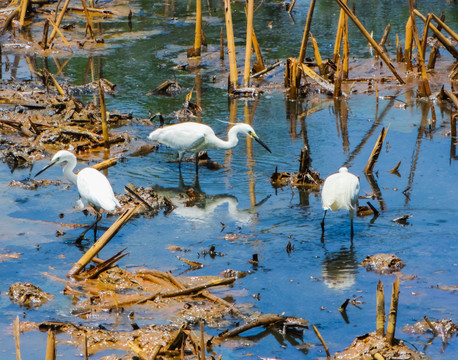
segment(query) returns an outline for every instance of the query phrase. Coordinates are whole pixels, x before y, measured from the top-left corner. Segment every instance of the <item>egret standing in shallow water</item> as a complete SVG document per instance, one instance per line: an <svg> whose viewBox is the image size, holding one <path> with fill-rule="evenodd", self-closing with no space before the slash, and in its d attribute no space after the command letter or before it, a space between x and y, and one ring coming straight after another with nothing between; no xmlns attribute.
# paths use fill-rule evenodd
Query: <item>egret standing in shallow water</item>
<svg viewBox="0 0 458 360"><path fill-rule="evenodd" d="M321 224L323 234L324 232L324 222L327 210L335 211L342 209L349 210L351 225L351 236L353 236L353 219L359 194L360 186L358 177L348 172L347 167L341 167L338 173L333 174L326 178L321 192L322 202L322 206L324 210L324 215Z"/></svg>
<svg viewBox="0 0 458 360"><path fill-rule="evenodd" d="M79 240L85 235L87 231L94 227L94 241L96 238L97 224L101 217L100 210L103 209L107 211L111 211L115 210L116 206L121 207L119 202L115 196L112 188L107 178L102 173L95 169L90 167L84 168L77 175L73 171L77 163L76 156L70 152L65 150L61 150L54 155L50 164L36 174L35 177L39 175L52 166L56 164L63 164L63 174L70 182L77 186L80 197L84 206L90 205L95 210L97 218L94 224L79 236Z"/></svg>
<svg viewBox="0 0 458 360"><path fill-rule="evenodd" d="M181 171L181 162L185 153L194 153L196 157L196 174L198 174L198 153L203 150L210 149L226 150L235 147L238 143L238 135L243 134L255 140L264 147L267 151L271 152L269 148L259 139L254 130L250 125L243 123L237 123L228 131L228 140L224 141L217 137L211 127L203 124L192 122L186 122L172 125L157 129L149 134L148 139L152 140L173 148L177 149L178 153L179 167Z"/></svg>

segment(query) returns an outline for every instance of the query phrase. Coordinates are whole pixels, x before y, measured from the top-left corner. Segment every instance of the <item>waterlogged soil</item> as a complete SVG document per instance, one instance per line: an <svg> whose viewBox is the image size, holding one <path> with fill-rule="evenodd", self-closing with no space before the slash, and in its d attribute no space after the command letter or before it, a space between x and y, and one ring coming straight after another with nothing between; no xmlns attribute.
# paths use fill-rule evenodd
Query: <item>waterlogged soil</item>
<svg viewBox="0 0 458 360"><path fill-rule="evenodd" d="M279 2L256 3L254 27L267 66L281 62L268 73L251 81L259 96L244 98L227 96L228 54L221 61L219 49L220 33L225 24L222 2L210 1L203 4L203 28L207 43L199 60L185 57L194 39L194 4L172 0L163 2L105 2L90 9L95 37L90 38L81 2L72 2L52 45L44 50L43 33L46 18L55 21L56 3L31 5L21 31L18 19L1 35L0 96L0 271L3 280L0 286L0 358L15 358L13 322L19 316L22 358L45 358L47 329L56 331L58 356L68 359L82 358L86 336L90 358L139 356L160 351L158 356L181 356L181 344L185 342L184 355L195 358L202 338L215 358L324 358L326 352L308 323L316 325L331 352L338 358L360 358L382 352L385 357L451 359L458 351L456 332L457 263L456 218L458 213L456 132L451 122L456 109L441 88L454 93L457 85L450 79L456 60L441 46L434 70L428 72L432 97L419 97L416 49L413 72L396 60L396 34L404 46L408 6L385 1L349 5L378 43L388 22L392 26L386 45L387 54L406 84L401 86L351 21L349 27L350 56L349 79L342 84L343 95L338 98L309 78L303 79L297 100L291 100L284 86L287 57L297 57L310 2L296 4L290 15ZM83 228L94 221L93 212L76 209L77 190L63 179L59 167L50 168L41 180L32 177L60 149L72 150L79 157L78 170L115 157L116 161L103 168L124 208L139 205L139 210L98 255L89 280L65 278L67 273L92 244L92 240L76 241ZM272 151L272 155L255 143L241 138L236 149L201 154L198 179L192 157L183 162L180 173L174 150L148 142L147 135L158 126L187 120L209 124L223 140L230 125L220 121L249 122ZM353 239L347 211L327 213L325 234L321 230L320 183L343 165L360 178L361 189ZM397 276L401 281L395 347L390 348L375 335L376 283L384 283L387 312L393 283ZM334 1L320 1L316 6L311 28L324 60L332 58L340 9ZM457 31L458 7L451 1L416 1L416 8L423 14L445 12L447 25ZM242 75L246 21L243 3L232 3L238 69ZM372 176L364 175L365 165L383 128L388 130ZM98 78L105 93L110 147L106 149L102 132ZM227 278L232 282L185 295L175 292ZM99 237L116 219L119 213L104 215L99 225ZM119 252L117 267L98 273L101 263ZM2 3L1 21L18 5ZM309 42L306 62L313 68L315 57ZM429 32L427 58L435 41ZM421 38L424 23L417 17ZM426 315L435 331L423 320Z"/></svg>

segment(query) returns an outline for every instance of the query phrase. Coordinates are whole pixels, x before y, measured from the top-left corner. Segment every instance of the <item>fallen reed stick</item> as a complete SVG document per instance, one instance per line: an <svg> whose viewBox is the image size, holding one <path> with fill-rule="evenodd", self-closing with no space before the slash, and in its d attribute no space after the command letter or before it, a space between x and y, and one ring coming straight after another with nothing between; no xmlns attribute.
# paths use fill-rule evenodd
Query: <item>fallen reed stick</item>
<svg viewBox="0 0 458 360"><path fill-rule="evenodd" d="M51 43L54 39L54 38L58 31L58 29L61 23L70 2L70 0L66 0L59 15L56 20L55 25L56 25L53 29L53 30L49 38L49 43ZM51 24L53 24L53 23L50 19Z"/></svg>
<svg viewBox="0 0 458 360"><path fill-rule="evenodd" d="M452 44L448 40L434 25L430 23L429 26L432 31L437 38L442 44L450 53L455 59L458 59L458 52ZM421 14L417 9L414 9L413 12L416 15L424 22L426 22L426 17Z"/></svg>
<svg viewBox="0 0 458 360"><path fill-rule="evenodd" d="M110 158L101 162L95 164L91 166L93 168L100 171L116 165L118 160L117 156L113 158Z"/></svg>
<svg viewBox="0 0 458 360"><path fill-rule="evenodd" d="M332 358L331 357L329 350L325 342L320 333L314 324L312 324L312 327L316 335L320 341L323 346L326 353L328 359Z"/></svg>
<svg viewBox="0 0 458 360"><path fill-rule="evenodd" d="M105 147L108 148L109 146L109 136L107 122L107 118L105 102L104 91L103 87L101 83L101 80L99 78L98 83L98 87L100 103L101 119L102 128L102 132L105 144Z"/></svg>
<svg viewBox="0 0 458 360"><path fill-rule="evenodd" d="M155 360L157 357L162 347L162 345L161 344L157 344L154 348L152 353L151 356L151 360Z"/></svg>
<svg viewBox="0 0 458 360"><path fill-rule="evenodd" d="M17 316L13 324L13 329L15 341L16 355L16 360L21 360L20 341L20 323L19 316Z"/></svg>
<svg viewBox="0 0 458 360"><path fill-rule="evenodd" d="M223 332L216 336L212 341L213 343L217 343L225 339L239 335L241 333L256 327L262 326L266 326L282 322L286 319L284 316L273 314L263 314L256 319L252 321L237 327L229 331Z"/></svg>
<svg viewBox="0 0 458 360"><path fill-rule="evenodd" d="M383 283L379 280L377 285L376 308L376 333L379 337L383 337L385 334L385 299L384 294Z"/></svg>
<svg viewBox="0 0 458 360"><path fill-rule="evenodd" d="M269 66L263 70L256 73L252 75L251 74L251 78L255 78L260 76L272 70L280 65L281 65L282 62L281 61L277 61L277 62Z"/></svg>
<svg viewBox="0 0 458 360"><path fill-rule="evenodd" d="M55 360L56 358L56 343L54 331L53 331L50 329L48 329L46 355L45 359L48 360Z"/></svg>
<svg viewBox="0 0 458 360"><path fill-rule="evenodd" d="M444 21L445 20L436 16L438 15L432 14L431 14L433 18L438 24L437 28L439 31L439 27L443 28L445 31L449 33L449 35L453 37L455 41L457 41L458 43L458 34L453 31Z"/></svg>
<svg viewBox="0 0 458 360"><path fill-rule="evenodd" d="M252 44L253 26L253 12L254 0L247 0L247 21L246 40L245 61L243 86L247 88L250 86L250 72L251 68L250 64Z"/></svg>
<svg viewBox="0 0 458 360"><path fill-rule="evenodd" d="M3 28L2 29L0 33L0 35L3 35L9 27L11 24L14 18L17 17L21 10L21 5L19 5L10 13L4 22Z"/></svg>
<svg viewBox="0 0 458 360"><path fill-rule="evenodd" d="M331 92L334 93L334 86L330 82L319 75L314 71L304 64L300 64L300 69L315 82L326 90Z"/></svg>
<svg viewBox="0 0 458 360"><path fill-rule="evenodd" d="M388 343L391 347L394 341L395 335L395 331L397 316L399 296L399 278L397 278L393 285L390 310L387 328L386 337Z"/></svg>
<svg viewBox="0 0 458 360"><path fill-rule="evenodd" d="M146 352L137 345L132 342L133 341L129 341L127 342L130 349L142 360L149 360L149 358L150 358Z"/></svg>
<svg viewBox="0 0 458 360"><path fill-rule="evenodd" d="M428 318L427 316L424 316L424 319L426 323L427 323L430 328L432 332L434 337L437 337L439 334L435 327L434 326Z"/></svg>
<svg viewBox="0 0 458 360"><path fill-rule="evenodd" d="M230 67L230 71L228 89L229 94L234 90L238 88L237 66L236 62L235 43L233 31L233 27L231 9L230 0L224 0L225 8L225 16L226 28L227 44L229 60Z"/></svg>
<svg viewBox="0 0 458 360"><path fill-rule="evenodd" d="M70 44L65 37L61 31L58 27L58 25L48 18L49 22L53 27L53 33L55 30L57 34L58 33L65 45L71 50L69 51L73 53L73 49L72 49ZM53 38L50 37L48 40L48 43L51 44L53 39Z"/></svg>
<svg viewBox="0 0 458 360"><path fill-rule="evenodd" d="M376 142L366 165L364 169L364 173L367 175L371 175L372 173L373 168L377 160L382 148L383 143L387 133L388 129L382 128L382 130Z"/></svg>
<svg viewBox="0 0 458 360"><path fill-rule="evenodd" d="M404 80L400 76L396 71L394 67L388 57L380 47L370 35L358 19L350 9L344 2L343 0L336 0L336 1L350 18L351 18L354 23L380 56L385 63L398 80L400 84L405 84Z"/></svg>
<svg viewBox="0 0 458 360"><path fill-rule="evenodd" d="M120 229L130 218L138 209L140 205L130 208L123 213L110 227L91 247L70 270L67 274L69 278L77 276L88 263L101 251L116 234Z"/></svg>

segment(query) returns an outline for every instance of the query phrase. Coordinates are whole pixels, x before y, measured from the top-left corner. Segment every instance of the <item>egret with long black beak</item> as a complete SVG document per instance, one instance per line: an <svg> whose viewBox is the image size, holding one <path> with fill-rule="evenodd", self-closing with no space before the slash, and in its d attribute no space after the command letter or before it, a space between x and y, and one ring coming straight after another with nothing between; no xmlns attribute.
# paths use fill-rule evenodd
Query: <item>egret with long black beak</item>
<svg viewBox="0 0 458 360"><path fill-rule="evenodd" d="M35 177L39 175L52 166L56 164L63 164L63 174L70 182L76 185L82 202L84 206L90 206L95 210L97 218L94 224L79 236L79 240L85 235L87 231L94 227L94 241L96 238L97 224L101 217L101 209L108 211L114 211L117 206L122 207L115 196L112 188L107 178L99 171L91 167L87 167L83 169L76 174L73 171L76 166L77 162L76 156L72 153L65 150L61 150L54 155L50 164L37 173Z"/></svg>
<svg viewBox="0 0 458 360"><path fill-rule="evenodd" d="M177 150L178 154L179 167L181 171L181 162L185 153L194 153L196 158L196 174L198 174L198 153L203 150L225 150L234 148L238 143L238 135L243 134L255 140L268 151L272 151L259 139L254 130L250 125L243 123L237 123L228 131L228 140L225 141L217 137L211 127L200 123L190 122L185 122L156 129L148 135L148 139L155 141Z"/></svg>
<svg viewBox="0 0 458 360"><path fill-rule="evenodd" d="M321 192L322 204L324 211L324 215L321 224L323 234L324 232L324 222L327 210L335 211L342 209L348 210L350 215L351 229L351 235L353 238L353 219L357 204L359 194L360 186L358 177L348 172L347 167L341 167L338 173L333 174L326 178Z"/></svg>

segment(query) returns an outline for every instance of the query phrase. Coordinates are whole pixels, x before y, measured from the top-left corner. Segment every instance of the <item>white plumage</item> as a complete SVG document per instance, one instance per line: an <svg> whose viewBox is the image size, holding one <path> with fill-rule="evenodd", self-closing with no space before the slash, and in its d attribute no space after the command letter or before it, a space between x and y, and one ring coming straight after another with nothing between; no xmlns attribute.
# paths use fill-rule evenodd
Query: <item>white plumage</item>
<svg viewBox="0 0 458 360"><path fill-rule="evenodd" d="M107 178L99 171L90 167L82 169L77 175L73 171L76 166L77 162L76 156L70 152L65 150L61 150L54 155L50 164L36 174L35 176L37 176L55 164L64 164L63 171L64 176L77 187L79 193L84 206L88 205L94 208L97 214L97 219L93 226L101 219L100 210L113 211L117 206L121 207L119 202L115 196L112 188Z"/></svg>
<svg viewBox="0 0 458 360"><path fill-rule="evenodd" d="M259 143L267 150L271 152L269 148L259 139L254 130L250 125L243 123L237 123L228 131L228 141L221 140L217 137L211 127L203 124L192 122L186 122L172 125L157 129L149 134L148 139L158 142L172 148L175 148L178 152L179 167L181 168L181 162L185 153L192 153L196 155L196 174L198 171L198 161L197 154L203 150L218 149L226 150L235 147L238 143L238 135L243 134L255 140Z"/></svg>
<svg viewBox="0 0 458 360"><path fill-rule="evenodd" d="M327 210L335 211L342 209L349 211L351 223L351 232L353 235L353 219L359 194L360 186L358 177L348 172L347 167L340 167L339 172L329 176L325 181L321 192L322 202L322 206L325 212L321 224L324 233L324 221Z"/></svg>

